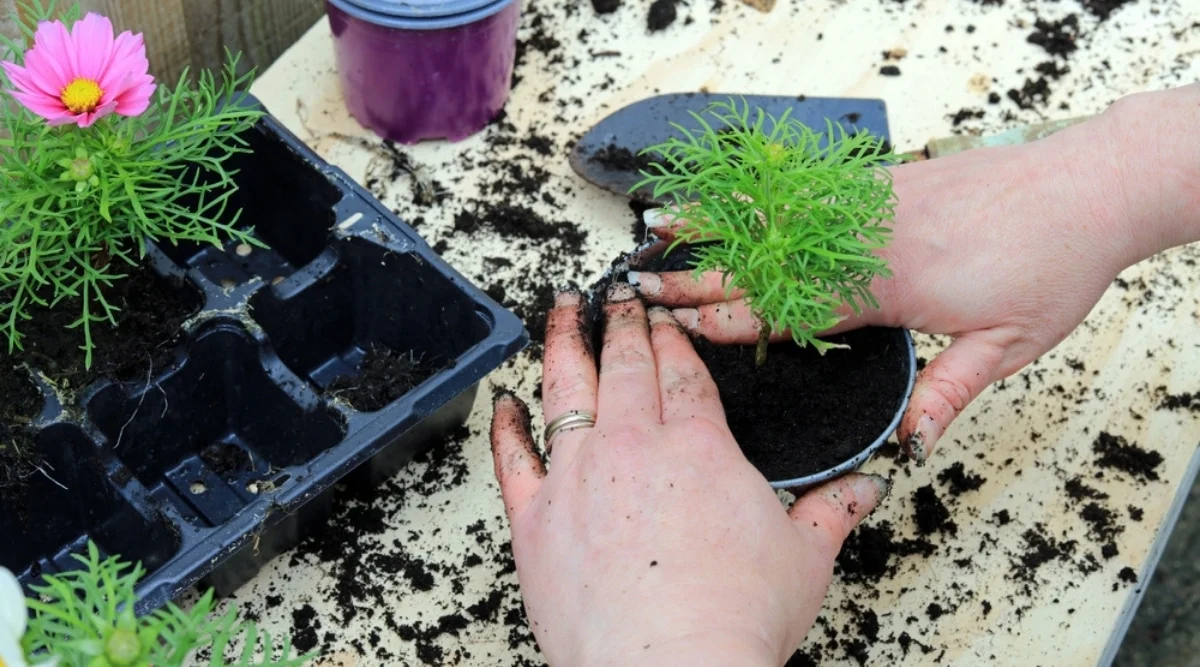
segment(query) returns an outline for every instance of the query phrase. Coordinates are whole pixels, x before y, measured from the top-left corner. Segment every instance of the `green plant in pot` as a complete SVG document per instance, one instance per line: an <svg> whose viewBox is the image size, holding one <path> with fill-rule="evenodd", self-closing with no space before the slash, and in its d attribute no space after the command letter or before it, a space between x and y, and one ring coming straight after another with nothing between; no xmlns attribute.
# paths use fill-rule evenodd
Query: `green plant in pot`
<svg viewBox="0 0 1200 667"><path fill-rule="evenodd" d="M700 339L696 344L721 389L733 429L748 457L779 485L856 466L894 430L911 389L915 360L907 331L874 328L830 336L823 334L842 320L844 307L857 314L879 305L870 289L874 279L890 275L886 260L878 253L890 242L896 199L887 165L898 160L882 140L867 133L852 134L830 121L820 132L784 116L776 118L734 100L693 116L700 129L674 124L678 136L642 151L657 158L634 189L651 186L655 200L665 201L680 225L664 251L628 268L637 271L719 272L728 298L739 291L759 324L760 338L755 346L717 346ZM772 344L771 333L789 331L791 340Z"/></svg>
<svg viewBox="0 0 1200 667"><path fill-rule="evenodd" d="M261 247L265 245L239 224L230 203L237 188L227 162L231 156L250 151L241 136L261 118L264 112L237 103L251 76L238 75L238 58L231 56L223 73L201 72L193 82L186 72L174 86L158 84L149 73L143 36L128 31L117 34L108 18L70 6L31 0L19 2L29 23L15 17L23 32L17 41L0 37L0 395L0 487L37 470L23 427L37 418L43 399L29 376L36 371L64 403L96 377L145 378L151 370L161 370L181 323L200 309L201 295L180 277L156 273L148 248L151 244L205 243L219 246L230 241Z"/></svg>

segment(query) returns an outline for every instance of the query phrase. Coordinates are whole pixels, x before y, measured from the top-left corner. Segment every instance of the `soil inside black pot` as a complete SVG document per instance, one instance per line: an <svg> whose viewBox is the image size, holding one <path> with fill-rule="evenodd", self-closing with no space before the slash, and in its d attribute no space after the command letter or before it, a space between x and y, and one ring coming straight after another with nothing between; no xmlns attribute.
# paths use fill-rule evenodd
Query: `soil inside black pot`
<svg viewBox="0 0 1200 667"><path fill-rule="evenodd" d="M23 324L23 348L14 355L15 359L41 371L58 386L78 391L103 376L122 381L144 379L159 372L173 361L176 351L174 347L183 337L182 325L203 306L203 293L184 279L160 276L147 266L115 266L113 271L126 275L107 288L105 299L117 309L115 327L107 322L93 322L91 326L93 349L91 367L85 367L86 356L81 328L66 328L80 316L81 308L79 299L65 300L51 309L34 308L32 319Z"/></svg>
<svg viewBox="0 0 1200 667"><path fill-rule="evenodd" d="M80 302L76 299L65 300L52 308L33 308L33 318L21 324L23 348L1 358L0 387L0 488L28 476L30 468L37 465L32 433L26 426L40 413L43 398L22 364L41 372L53 383L64 390L77 391L103 376L123 380L146 379L150 374L159 372L174 360L175 345L183 337L182 324L202 308L203 296L199 289L180 279L163 278L145 265L118 269L127 276L115 281L106 294L107 301L119 310L115 315L117 326L106 323L93 323L91 333L94 348L91 368L86 368L82 329L66 327L80 317Z"/></svg>
<svg viewBox="0 0 1200 667"><path fill-rule="evenodd" d="M327 392L346 400L358 411L371 412L381 410L393 401L405 395L427 379L452 364L444 359L424 359L416 357L409 352L399 352L385 346L375 346L368 350L359 368L359 374L354 376L344 376L335 381L327 388Z"/></svg>
<svg viewBox="0 0 1200 667"><path fill-rule="evenodd" d="M33 434L24 426L40 412L43 402L42 395L23 367L14 368L7 362L0 371L0 497L4 497L3 489L15 480L23 479L33 472L38 464L39 458L33 440Z"/></svg>
<svg viewBox="0 0 1200 667"><path fill-rule="evenodd" d="M789 341L771 344L765 366L755 367L755 345L717 345L705 339L694 340L695 348L717 383L729 426L748 460L771 481L794 479L826 470L858 455L887 429L899 408L908 383L908 354L903 329L864 328L827 338L831 342L848 345L850 349L832 349L823 356L811 348L802 348ZM663 256L655 256L636 269L648 271L691 270L692 251L684 245ZM599 350L602 333L602 309L596 308L594 324L595 349ZM597 303L601 303L609 280L596 287ZM623 271L612 277L625 280Z"/></svg>

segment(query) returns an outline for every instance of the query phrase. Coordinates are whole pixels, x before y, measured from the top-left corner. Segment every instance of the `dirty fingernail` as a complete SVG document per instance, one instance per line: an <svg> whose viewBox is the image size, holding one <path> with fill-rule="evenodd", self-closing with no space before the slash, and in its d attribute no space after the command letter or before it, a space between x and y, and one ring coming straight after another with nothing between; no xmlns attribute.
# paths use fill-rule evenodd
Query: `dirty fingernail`
<svg viewBox="0 0 1200 667"><path fill-rule="evenodd" d="M657 274L651 273L645 273L630 271L627 275L628 282L636 288L638 292L644 295L651 296L658 295L661 291L662 283L661 279Z"/></svg>
<svg viewBox="0 0 1200 667"><path fill-rule="evenodd" d="M678 328L679 324L670 311L665 308L658 306L654 306L648 310L648 318L652 325L657 324L669 324Z"/></svg>
<svg viewBox="0 0 1200 667"><path fill-rule="evenodd" d="M688 330L695 330L699 327L700 315L698 309L690 308L674 309L672 313L677 321Z"/></svg>
<svg viewBox="0 0 1200 667"><path fill-rule="evenodd" d="M571 289L567 289L556 292L554 299L554 303L556 307L571 307L578 306L581 302L581 295L578 290Z"/></svg>
<svg viewBox="0 0 1200 667"><path fill-rule="evenodd" d="M672 220L665 209L658 208L645 211L643 219L647 228L652 229L668 226Z"/></svg>
<svg viewBox="0 0 1200 667"><path fill-rule="evenodd" d="M882 503L890 494L892 486L892 482L888 479L879 475L873 474L864 474L855 482L856 490L856 494L863 492L873 492L877 499L877 505ZM861 485L870 485L871 488L867 488Z"/></svg>
<svg viewBox="0 0 1200 667"><path fill-rule="evenodd" d="M940 425L929 415L923 415L918 421L917 425L908 443L910 454L919 465L923 465L930 455L942 432Z"/></svg>
<svg viewBox="0 0 1200 667"><path fill-rule="evenodd" d="M637 296L632 286L627 283L615 283L608 288L606 300L610 303L618 303L628 301L633 299Z"/></svg>

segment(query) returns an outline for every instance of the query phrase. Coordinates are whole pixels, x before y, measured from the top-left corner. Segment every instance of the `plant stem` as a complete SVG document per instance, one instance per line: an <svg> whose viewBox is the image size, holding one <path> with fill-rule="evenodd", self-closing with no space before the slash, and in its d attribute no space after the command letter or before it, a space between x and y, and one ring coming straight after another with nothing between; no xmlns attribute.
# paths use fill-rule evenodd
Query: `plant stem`
<svg viewBox="0 0 1200 667"><path fill-rule="evenodd" d="M762 367L766 362L770 332L770 329L766 322L760 318L759 338L758 338L755 357L756 363L756 367Z"/></svg>

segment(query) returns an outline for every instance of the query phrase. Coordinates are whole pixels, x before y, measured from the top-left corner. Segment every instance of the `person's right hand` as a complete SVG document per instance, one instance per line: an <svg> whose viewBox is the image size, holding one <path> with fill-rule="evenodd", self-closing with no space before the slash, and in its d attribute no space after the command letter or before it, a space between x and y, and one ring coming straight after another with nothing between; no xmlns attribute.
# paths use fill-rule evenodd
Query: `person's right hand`
<svg viewBox="0 0 1200 667"><path fill-rule="evenodd" d="M1104 114L1031 144L974 150L945 157L901 165L892 170L897 200L893 239L881 256L888 258L893 278L876 280L871 288L881 307L847 319L829 333L865 326L903 327L926 333L951 335L955 341L921 372L898 434L910 456L922 463L955 417L991 383L1011 375L1060 343L1087 315L1122 269L1175 244L1193 240L1197 230L1163 229L1163 221L1185 214L1187 200L1171 189L1195 194L1196 170L1175 167L1200 163L1195 157L1177 159L1161 153L1177 149L1160 143L1160 156L1133 140L1165 107L1173 107L1180 121L1195 113L1200 97L1196 85L1185 89L1133 96ZM708 274L696 281L691 270L658 274L636 273L630 279L649 302L667 306L690 332L720 343L753 344L758 338L758 323L737 291L727 297L719 274ZM670 239L680 223L667 212L651 212L646 221L657 236ZM1159 161L1160 171L1139 174L1133 158ZM1160 127L1153 132L1169 137L1173 133ZM786 332L772 332L775 340L787 338Z"/></svg>

